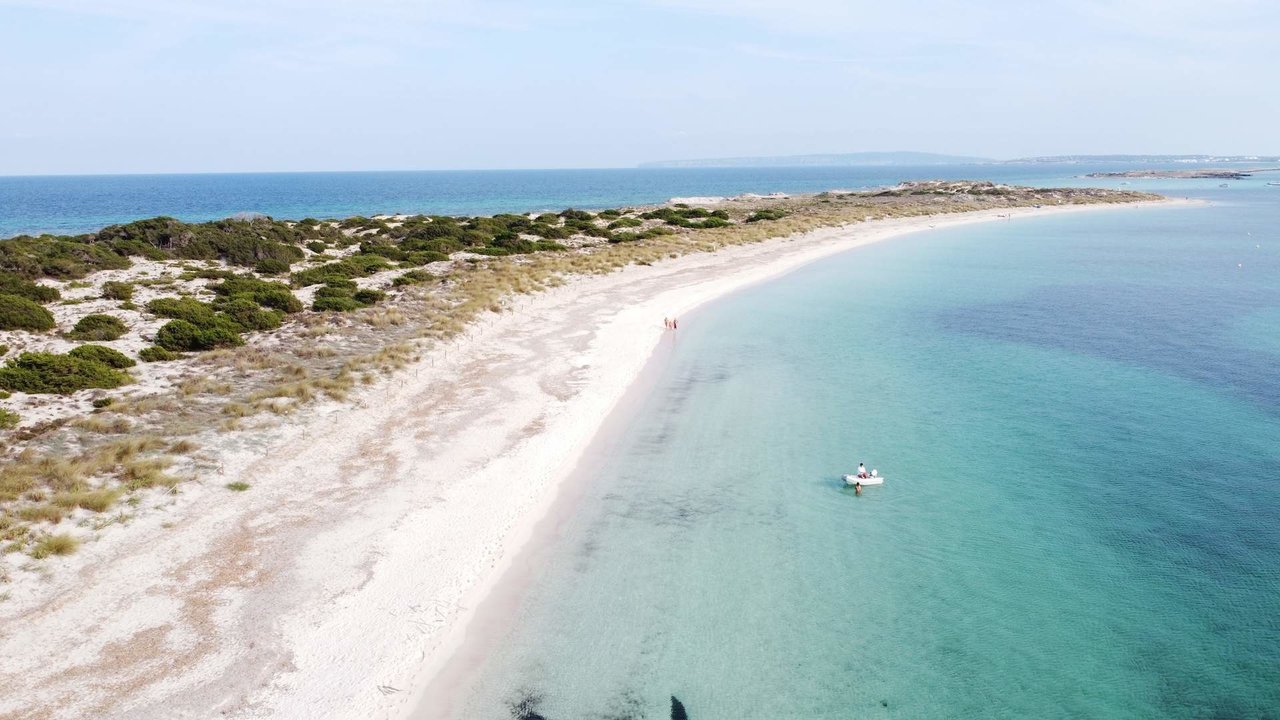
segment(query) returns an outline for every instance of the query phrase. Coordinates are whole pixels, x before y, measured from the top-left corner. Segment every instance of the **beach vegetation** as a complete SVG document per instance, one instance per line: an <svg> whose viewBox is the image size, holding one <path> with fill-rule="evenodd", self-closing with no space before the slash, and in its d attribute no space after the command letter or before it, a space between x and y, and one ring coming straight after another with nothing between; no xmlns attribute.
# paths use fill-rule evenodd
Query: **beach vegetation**
<svg viewBox="0 0 1280 720"><path fill-rule="evenodd" d="M25 298L40 303L46 303L58 300L62 297L56 288L41 285L13 272L0 271L0 295L11 295Z"/></svg>
<svg viewBox="0 0 1280 720"><path fill-rule="evenodd" d="M35 301L18 295L0 294L0 330L16 330L45 331L55 328L55 321L52 314Z"/></svg>
<svg viewBox="0 0 1280 720"><path fill-rule="evenodd" d="M91 314L81 318L66 336L72 339L86 341L110 341L118 339L126 333L128 329L124 322L116 317L104 314Z"/></svg>
<svg viewBox="0 0 1280 720"><path fill-rule="evenodd" d="M225 487L230 490L237 492L247 491L251 486L250 484L242 481L235 481L226 484Z"/></svg>
<svg viewBox="0 0 1280 720"><path fill-rule="evenodd" d="M20 422L20 417L17 413L0 407L0 429L12 429L18 426Z"/></svg>
<svg viewBox="0 0 1280 720"><path fill-rule="evenodd" d="M139 351L139 359L145 362L160 362L176 360L183 356L159 346L149 346Z"/></svg>
<svg viewBox="0 0 1280 720"><path fill-rule="evenodd" d="M787 215L786 211L779 209L762 209L751 213L744 221L748 223L753 223L763 221L769 221L781 219Z"/></svg>
<svg viewBox="0 0 1280 720"><path fill-rule="evenodd" d="M254 266L254 271L260 274L267 275L278 275L290 272L291 264L283 260L268 257L258 261Z"/></svg>
<svg viewBox="0 0 1280 720"><path fill-rule="evenodd" d="M37 542L31 550L31 556L36 559L43 559L55 555L59 556L72 554L78 549L80 542L69 534L63 533L62 534L48 535Z"/></svg>
<svg viewBox="0 0 1280 720"><path fill-rule="evenodd" d="M123 369L135 366L137 362L118 351L101 345L87 344L71 349L67 354L70 357L93 362L97 362L115 369Z"/></svg>
<svg viewBox="0 0 1280 720"><path fill-rule="evenodd" d="M105 281L102 286L102 298L126 302L132 301L134 293L134 287L132 283L120 281Z"/></svg>
<svg viewBox="0 0 1280 720"><path fill-rule="evenodd" d="M173 319L158 330L155 337L156 345L169 351L201 351L224 347L232 347L242 345L244 341L240 334L242 327L229 317L220 313L198 323L182 319Z"/></svg>
<svg viewBox="0 0 1280 720"><path fill-rule="evenodd" d="M6 390L36 394L67 394L88 388L111 389L132 382L132 378L121 370L91 357L58 354L45 352L27 352L7 361L0 369L0 387Z"/></svg>

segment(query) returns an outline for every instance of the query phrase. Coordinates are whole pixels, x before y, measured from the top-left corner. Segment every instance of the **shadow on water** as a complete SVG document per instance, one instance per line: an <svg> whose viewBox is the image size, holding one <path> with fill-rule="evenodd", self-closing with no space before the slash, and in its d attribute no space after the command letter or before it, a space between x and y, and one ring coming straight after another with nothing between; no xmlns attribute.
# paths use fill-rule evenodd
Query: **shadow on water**
<svg viewBox="0 0 1280 720"><path fill-rule="evenodd" d="M544 700L541 694L528 690L522 690L516 700L510 703L511 717L515 720L551 720L541 713L540 708ZM619 706L600 716L601 720L643 720L645 716L642 699L631 691L627 691L619 698ZM670 698L670 720L689 720L690 717L683 703L673 695Z"/></svg>
<svg viewBox="0 0 1280 720"><path fill-rule="evenodd" d="M1239 346L1230 335L1234 324L1247 315L1280 302L1273 292L1237 290L1228 294L1219 289L1092 284L1042 287L1015 301L971 306L936 314L936 324L945 331L1044 348L1058 349L1143 367L1229 392L1261 407L1268 414L1280 416L1280 399L1274 382L1275 354Z"/></svg>

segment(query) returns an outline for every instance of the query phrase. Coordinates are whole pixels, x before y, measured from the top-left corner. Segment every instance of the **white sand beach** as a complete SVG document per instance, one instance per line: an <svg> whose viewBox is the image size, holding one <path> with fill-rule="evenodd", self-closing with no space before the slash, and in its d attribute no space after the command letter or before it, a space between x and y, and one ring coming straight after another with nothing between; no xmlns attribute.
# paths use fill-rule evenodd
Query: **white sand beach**
<svg viewBox="0 0 1280 720"><path fill-rule="evenodd" d="M181 487L157 507L141 508L129 525L106 529L76 555L48 559L43 579L6 586L9 597L0 604L0 718L398 718L448 715L439 683L431 684L465 643L476 608L520 553L604 421L635 381L665 334L663 317L683 316L704 303L832 254L916 231L1055 213L1124 210L1110 204L985 211L863 223L629 268L609 275L576 279L556 289L517 301L514 311L486 317L455 342L426 352L416 364L355 395L354 404L323 403L247 445L242 434L231 435L217 451L222 472ZM230 494L222 486L239 479L252 487Z"/></svg>

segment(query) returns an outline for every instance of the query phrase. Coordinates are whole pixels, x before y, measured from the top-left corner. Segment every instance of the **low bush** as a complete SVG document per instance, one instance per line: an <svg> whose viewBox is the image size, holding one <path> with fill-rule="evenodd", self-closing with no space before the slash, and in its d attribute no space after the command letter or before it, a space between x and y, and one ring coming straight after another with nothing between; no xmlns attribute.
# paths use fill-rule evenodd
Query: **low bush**
<svg viewBox="0 0 1280 720"><path fill-rule="evenodd" d="M43 352L28 352L8 361L0 370L0 386L6 390L30 393L44 393L67 394L87 388L112 389L131 382L132 378L122 371L91 357L66 355Z"/></svg>
<svg viewBox="0 0 1280 720"><path fill-rule="evenodd" d="M621 217L609 224L607 227L611 230L622 228L626 228L639 227L643 225L643 221L637 218L631 217Z"/></svg>
<svg viewBox="0 0 1280 720"><path fill-rule="evenodd" d="M92 314L81 318L67 336L73 339L87 341L109 341L116 340L127 332L127 326L120 319L113 316L102 314Z"/></svg>
<svg viewBox="0 0 1280 720"><path fill-rule="evenodd" d="M401 275L395 278L392 282L394 286L399 287L418 284L425 282L435 277L431 273L421 270L412 270Z"/></svg>
<svg viewBox="0 0 1280 720"><path fill-rule="evenodd" d="M133 299L134 287L132 283L117 281L108 281L103 283L102 290L102 297L106 299L129 302Z"/></svg>
<svg viewBox="0 0 1280 720"><path fill-rule="evenodd" d="M0 407L0 429L11 429L17 426L20 421L20 416L16 413Z"/></svg>
<svg viewBox="0 0 1280 720"><path fill-rule="evenodd" d="M174 319L162 326L156 334L155 341L156 345L169 351L201 351L242 345L244 341L240 334L241 327L228 316L216 315L207 322L197 323L182 319Z"/></svg>
<svg viewBox="0 0 1280 720"><path fill-rule="evenodd" d="M381 270L389 268L390 264L386 258L376 255L357 254L341 260L292 273L291 277L293 285L297 287L305 287L318 284L323 284L333 279L349 279L359 277L365 277Z"/></svg>
<svg viewBox="0 0 1280 720"><path fill-rule="evenodd" d="M305 246L314 253L320 254L321 253L325 253L329 248L328 244L321 241L309 241Z"/></svg>
<svg viewBox="0 0 1280 720"><path fill-rule="evenodd" d="M246 298L259 305L289 313L300 312L303 308L303 304L285 284L267 281L248 275L235 275L226 278L220 283L209 288L223 299ZM219 309L224 300L216 301L214 307Z"/></svg>
<svg viewBox="0 0 1280 720"><path fill-rule="evenodd" d="M33 300L16 295L0 294L0 330L20 330L43 331L52 329L55 325L54 318L51 313Z"/></svg>
<svg viewBox="0 0 1280 720"><path fill-rule="evenodd" d="M68 352L67 356L101 363L116 369L123 369L135 366L136 361L111 348L99 345L88 344L77 347Z"/></svg>
<svg viewBox="0 0 1280 720"><path fill-rule="evenodd" d="M19 296L40 303L46 303L60 299L61 295L57 289L38 284L11 272L0 272L0 294Z"/></svg>
<svg viewBox="0 0 1280 720"><path fill-rule="evenodd" d="M92 406L96 409L102 409L111 406L114 402L114 398L110 397L103 397L92 400Z"/></svg>
<svg viewBox="0 0 1280 720"><path fill-rule="evenodd" d="M139 353L139 359L145 362L159 362L175 360L181 357L181 355L170 351L158 346L151 346L143 349Z"/></svg>
<svg viewBox="0 0 1280 720"><path fill-rule="evenodd" d="M192 298L178 298L166 297L155 299L147 303L147 309L156 315L177 320L183 320L193 324L200 325L209 324L213 322L216 316L216 311L212 305Z"/></svg>
<svg viewBox="0 0 1280 720"><path fill-rule="evenodd" d="M384 292L370 289L352 290L345 287L326 286L318 289L313 305L313 309L319 311L332 311L345 312L372 306L386 297Z"/></svg>
<svg viewBox="0 0 1280 720"><path fill-rule="evenodd" d="M746 223L753 223L763 221L769 221L781 219L787 215L785 211L778 209L765 209L754 212L746 218Z"/></svg>
<svg viewBox="0 0 1280 720"><path fill-rule="evenodd" d="M220 303L218 307L229 318L246 331L261 331L275 329L281 326L284 314L281 310L264 310L257 303L245 296L237 296L229 299L224 303Z"/></svg>
<svg viewBox="0 0 1280 720"><path fill-rule="evenodd" d="M278 275L290 272L291 264L282 260L274 258L266 258L257 262L254 266L254 270L260 274L269 275Z"/></svg>

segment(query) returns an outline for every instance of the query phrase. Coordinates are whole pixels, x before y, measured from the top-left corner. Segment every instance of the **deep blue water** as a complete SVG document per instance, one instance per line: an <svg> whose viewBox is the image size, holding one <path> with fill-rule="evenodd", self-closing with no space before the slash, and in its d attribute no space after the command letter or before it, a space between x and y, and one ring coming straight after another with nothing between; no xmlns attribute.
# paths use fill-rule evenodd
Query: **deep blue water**
<svg viewBox="0 0 1280 720"><path fill-rule="evenodd" d="M1220 188L1192 190L1217 201L1207 206L1110 210L926 232L848 253L715 303L683 321L662 375L550 554L548 564L473 686L462 718L510 718L522 698L549 720L669 717L670 696L678 696L694 720L742 718L1280 718L1280 197L1259 186ZM837 478L862 459L890 479L857 498Z"/></svg>
<svg viewBox="0 0 1280 720"><path fill-rule="evenodd" d="M1115 169L1119 166L1051 166L1030 164L839 168L643 169L490 171L288 173L168 175L0 177L0 238L21 234L89 232L110 224L165 214L192 222L217 219L243 212L257 212L283 219L343 217L384 213L484 214L563 209L567 207L599 208L661 202L675 196L735 195L746 192L810 192L880 186L910 179L986 179L1025 184L1100 184L1073 177L1089 171ZM1211 187L1216 184L1189 182L1177 187Z"/></svg>

